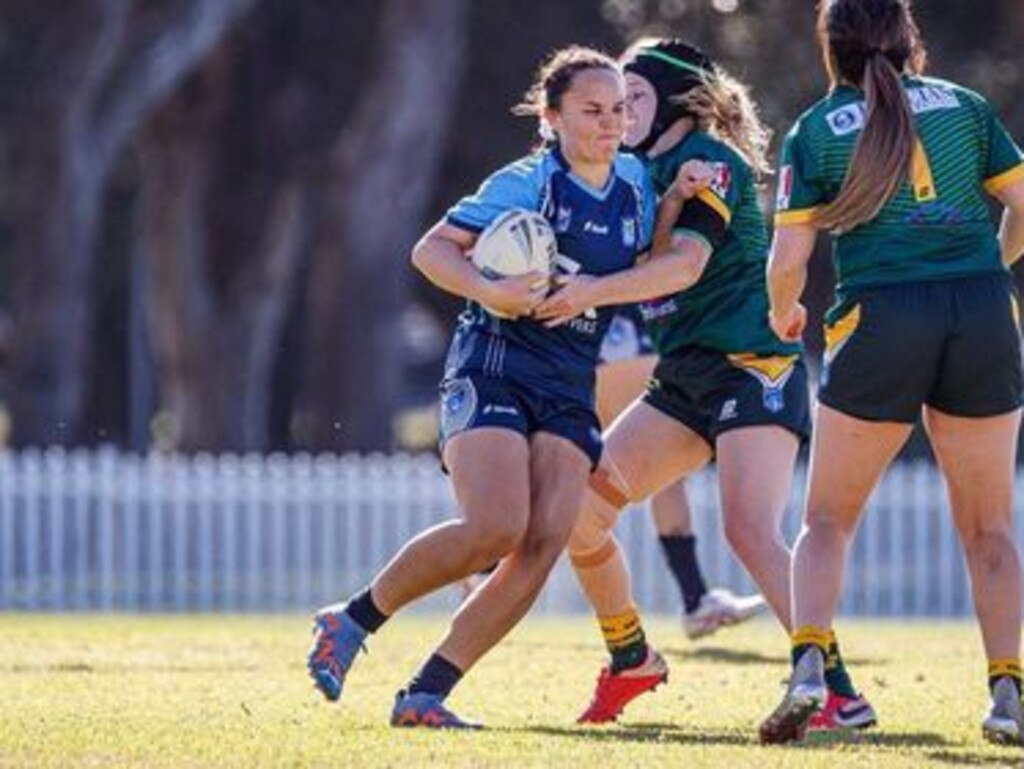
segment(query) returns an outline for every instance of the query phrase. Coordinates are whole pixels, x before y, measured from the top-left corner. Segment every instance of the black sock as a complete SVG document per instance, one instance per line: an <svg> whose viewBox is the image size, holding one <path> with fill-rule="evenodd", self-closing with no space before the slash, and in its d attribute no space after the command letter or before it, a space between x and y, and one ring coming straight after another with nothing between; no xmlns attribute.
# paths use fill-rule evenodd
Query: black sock
<svg viewBox="0 0 1024 769"><path fill-rule="evenodd" d="M462 671L453 664L439 655L435 653L428 660L412 680L408 688L408 694L421 693L427 693L440 696L442 699L447 697L463 675Z"/></svg>
<svg viewBox="0 0 1024 769"><path fill-rule="evenodd" d="M696 537L692 535L668 535L658 537L666 558L668 565L678 584L683 600L686 613L691 613L699 607L702 597L708 592L696 555Z"/></svg>
<svg viewBox="0 0 1024 769"><path fill-rule="evenodd" d="M833 639L830 643L825 659L825 668L824 675L829 691L844 697L853 698L858 696L857 692L847 671L837 642Z"/></svg>
<svg viewBox="0 0 1024 769"><path fill-rule="evenodd" d="M346 613L358 624L369 633L374 633L390 618L381 612L373 601L370 588L366 588L363 592L351 599L345 609Z"/></svg>
<svg viewBox="0 0 1024 769"><path fill-rule="evenodd" d="M640 639L626 646L616 649L611 652L611 659L610 668L612 673L616 674L626 670L638 667L646 660L648 653L648 646L642 634Z"/></svg>

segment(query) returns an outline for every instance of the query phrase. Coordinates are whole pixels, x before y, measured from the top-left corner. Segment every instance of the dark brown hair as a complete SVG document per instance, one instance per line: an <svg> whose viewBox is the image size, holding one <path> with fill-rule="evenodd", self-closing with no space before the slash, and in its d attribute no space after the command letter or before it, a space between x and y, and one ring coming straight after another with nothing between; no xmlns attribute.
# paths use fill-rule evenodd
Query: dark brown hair
<svg viewBox="0 0 1024 769"><path fill-rule="evenodd" d="M555 139L544 121L544 112L548 109L560 110L563 95L570 89L574 77L582 71L594 69L605 69L615 72L621 71L617 62L609 56L593 48L574 45L556 51L549 56L539 68L533 84L524 96L522 101L511 109L514 115L532 116L541 121L540 134L546 141Z"/></svg>
<svg viewBox="0 0 1024 769"><path fill-rule="evenodd" d="M866 99L865 123L857 143L838 196L817 214L815 222L821 229L847 231L873 218L897 191L908 175L916 137L913 116L901 80L903 74L920 74L925 67L926 53L910 9L910 0L820 0L818 19L818 35L832 87L844 83L862 88Z"/></svg>

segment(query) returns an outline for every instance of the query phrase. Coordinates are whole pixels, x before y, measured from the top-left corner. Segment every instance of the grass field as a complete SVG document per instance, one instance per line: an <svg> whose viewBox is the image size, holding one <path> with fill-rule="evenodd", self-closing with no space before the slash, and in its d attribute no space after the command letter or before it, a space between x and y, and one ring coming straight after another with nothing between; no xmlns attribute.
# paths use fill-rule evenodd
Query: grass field
<svg viewBox="0 0 1024 769"><path fill-rule="evenodd" d="M1024 749L995 748L979 739L979 719L985 705L984 665L973 624L846 623L841 629L858 684L870 695L884 723L868 734L823 737L798 748L762 748L756 744L756 723L777 701L787 669L785 639L768 621L726 631L700 644L686 641L675 621L650 622L649 633L673 666L669 685L635 703L619 725L577 728L572 719L587 699L603 655L594 627L587 619L528 621L464 681L450 702L459 714L482 718L492 728L475 734L392 730L386 724L394 691L405 683L444 626L437 618L399 618L382 632L351 674L343 703L330 706L315 697L303 670L309 630L304 617L125 617L0 615L0 766L192 766L477 767L498 766L661 767L737 766L778 767L1022 765Z"/></svg>

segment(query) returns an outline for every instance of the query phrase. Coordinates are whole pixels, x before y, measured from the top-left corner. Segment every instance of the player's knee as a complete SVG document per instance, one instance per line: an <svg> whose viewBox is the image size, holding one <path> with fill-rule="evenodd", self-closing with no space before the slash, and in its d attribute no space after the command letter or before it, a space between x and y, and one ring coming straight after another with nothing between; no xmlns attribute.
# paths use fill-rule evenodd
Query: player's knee
<svg viewBox="0 0 1024 769"><path fill-rule="evenodd" d="M474 550L479 558L489 564L496 562L516 549L522 541L526 532L526 525L515 519L490 522L486 525L476 525L471 532L472 540L475 544Z"/></svg>
<svg viewBox="0 0 1024 769"><path fill-rule="evenodd" d="M517 548L517 554L528 566L528 571L537 578L544 580L557 561L566 546L564 534L558 535L553 533L537 532L529 532Z"/></svg>
<svg viewBox="0 0 1024 769"><path fill-rule="evenodd" d="M1016 548L1012 532L1009 526L1001 526L993 523L988 525L972 527L967 531L961 530L961 538L965 552L970 560L984 564L988 571L998 571L1008 559L1017 559Z"/></svg>
<svg viewBox="0 0 1024 769"><path fill-rule="evenodd" d="M849 542L855 533L858 517L835 514L827 510L821 509L815 510L809 510L804 523L804 528L817 538L833 540L843 543Z"/></svg>
<svg viewBox="0 0 1024 769"><path fill-rule="evenodd" d="M763 514L762 510L755 511L753 515L748 515L742 510L731 511L723 517L723 532L727 541L732 549L740 559L746 561L752 558L756 558L759 553L773 546L780 538L779 532Z"/></svg>
<svg viewBox="0 0 1024 769"><path fill-rule="evenodd" d="M740 560L746 562L757 552L764 533L748 526L745 526L743 521L736 519L726 519L723 526L725 538L733 551Z"/></svg>
<svg viewBox="0 0 1024 769"><path fill-rule="evenodd" d="M592 474L589 480L589 490L605 505L613 509L616 513L630 503L630 497L628 488L613 464L602 462L601 466Z"/></svg>
<svg viewBox="0 0 1024 769"><path fill-rule="evenodd" d="M567 547L570 557L583 556L600 549L609 539L615 523L614 519L609 520L608 516L604 515L595 507L589 506L581 512L576 525L570 535Z"/></svg>

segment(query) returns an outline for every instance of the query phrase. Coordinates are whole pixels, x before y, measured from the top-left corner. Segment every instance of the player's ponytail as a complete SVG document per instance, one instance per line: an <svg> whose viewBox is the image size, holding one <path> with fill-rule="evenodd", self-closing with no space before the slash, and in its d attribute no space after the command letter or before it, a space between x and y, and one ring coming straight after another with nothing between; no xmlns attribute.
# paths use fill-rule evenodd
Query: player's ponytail
<svg viewBox="0 0 1024 769"><path fill-rule="evenodd" d="M711 75L702 84L679 98L687 113L695 118L700 128L733 147L746 161L759 177L770 172L767 154L772 132L761 121L756 104L750 96L748 87L731 76L719 67L715 66Z"/></svg>
<svg viewBox="0 0 1024 769"><path fill-rule="evenodd" d="M914 120L901 78L904 73L920 74L925 65L925 52L907 0L823 0L819 8L818 34L833 87L842 83L861 87L865 95L864 123L838 196L816 214L815 223L820 228L839 232L848 231L874 218L899 189L909 174L916 138Z"/></svg>

